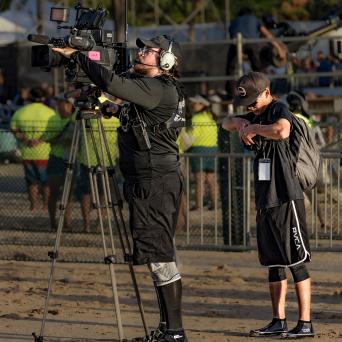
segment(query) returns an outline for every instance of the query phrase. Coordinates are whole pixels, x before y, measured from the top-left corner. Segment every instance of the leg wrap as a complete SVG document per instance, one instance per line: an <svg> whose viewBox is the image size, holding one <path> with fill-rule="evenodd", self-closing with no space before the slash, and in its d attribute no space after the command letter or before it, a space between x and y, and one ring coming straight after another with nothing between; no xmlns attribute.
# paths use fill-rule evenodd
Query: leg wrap
<svg viewBox="0 0 342 342"><path fill-rule="evenodd" d="M269 282L278 282L286 279L286 274L285 267L269 267Z"/></svg>
<svg viewBox="0 0 342 342"><path fill-rule="evenodd" d="M181 279L178 269L175 262L167 262L165 263L150 263L148 266L151 272L151 273L153 280L157 286L163 286L169 284L178 280Z"/></svg>
<svg viewBox="0 0 342 342"><path fill-rule="evenodd" d="M301 264L291 267L290 268L295 284L296 283L306 280L306 279L310 278L310 276L306 266L304 263L301 263Z"/></svg>

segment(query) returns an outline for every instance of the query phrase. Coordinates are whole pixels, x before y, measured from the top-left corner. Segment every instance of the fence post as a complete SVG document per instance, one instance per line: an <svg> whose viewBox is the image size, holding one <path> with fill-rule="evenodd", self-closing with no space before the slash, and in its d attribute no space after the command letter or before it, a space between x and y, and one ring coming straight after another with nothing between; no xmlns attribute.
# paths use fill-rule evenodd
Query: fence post
<svg viewBox="0 0 342 342"><path fill-rule="evenodd" d="M243 38L241 33L239 31L237 34L237 63L238 77L241 77L243 74Z"/></svg>

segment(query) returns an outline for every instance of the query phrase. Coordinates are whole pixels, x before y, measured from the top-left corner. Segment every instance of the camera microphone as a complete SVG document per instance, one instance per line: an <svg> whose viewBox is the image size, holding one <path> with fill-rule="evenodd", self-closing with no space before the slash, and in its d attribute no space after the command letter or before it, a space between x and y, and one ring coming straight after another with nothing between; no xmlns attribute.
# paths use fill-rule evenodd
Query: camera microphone
<svg viewBox="0 0 342 342"><path fill-rule="evenodd" d="M154 64L154 65L143 63L138 60L136 60L135 59L134 64L138 64L154 67L159 67L159 65Z"/></svg>
<svg viewBox="0 0 342 342"><path fill-rule="evenodd" d="M37 43L47 45L45 44L49 44L50 40L50 37L46 35L43 35L29 34L27 38L29 41Z"/></svg>

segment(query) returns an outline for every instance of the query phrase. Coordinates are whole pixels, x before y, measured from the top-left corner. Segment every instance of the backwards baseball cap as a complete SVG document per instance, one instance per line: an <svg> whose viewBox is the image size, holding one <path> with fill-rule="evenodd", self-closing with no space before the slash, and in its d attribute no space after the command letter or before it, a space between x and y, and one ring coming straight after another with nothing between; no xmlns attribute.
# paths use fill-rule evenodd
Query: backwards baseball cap
<svg viewBox="0 0 342 342"><path fill-rule="evenodd" d="M175 42L172 38L165 35L159 35L154 37L149 40L147 39L137 38L136 40L136 44L138 48L142 48L146 46L152 48L159 48L165 51L169 51L168 50L172 41L172 48L171 50L174 55L179 59L181 58L181 51L179 43Z"/></svg>
<svg viewBox="0 0 342 342"><path fill-rule="evenodd" d="M265 74L258 72L249 72L241 77L238 81L236 87L237 94L234 98L233 104L239 106L246 106L250 105L257 100L258 97L265 89L270 87L270 81Z"/></svg>

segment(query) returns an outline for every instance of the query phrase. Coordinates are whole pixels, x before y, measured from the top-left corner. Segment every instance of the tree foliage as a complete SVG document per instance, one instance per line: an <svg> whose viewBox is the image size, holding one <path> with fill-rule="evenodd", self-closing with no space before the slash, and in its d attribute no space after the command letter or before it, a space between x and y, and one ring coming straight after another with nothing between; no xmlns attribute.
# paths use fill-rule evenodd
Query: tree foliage
<svg viewBox="0 0 342 342"><path fill-rule="evenodd" d="M342 15L342 0L319 0L321 1L309 0L308 3L307 8L311 19L320 19L336 15Z"/></svg>
<svg viewBox="0 0 342 342"><path fill-rule="evenodd" d="M11 1L9 0L3 0L1 1L0 2L0 13L1 11L5 11L9 8L10 4Z"/></svg>
<svg viewBox="0 0 342 342"><path fill-rule="evenodd" d="M0 0L0 12L2 12L8 10L13 2L12 0ZM20 10L25 4L26 4L27 0L17 0L15 3L16 8Z"/></svg>
<svg viewBox="0 0 342 342"><path fill-rule="evenodd" d="M128 0L128 15L129 25L133 26L148 26L158 24L168 24L175 23L180 24L186 20L197 9L205 2L204 10L200 10L188 21L190 24L203 22L224 22L226 10L225 6L226 0L143 0ZM273 15L278 21L286 19L293 20L312 20L325 18L330 15L342 15L342 0L238 0L230 0L229 16L232 20L237 14L241 8L246 7L251 8L258 17L265 15ZM111 17L115 18L114 7L114 1L121 1L123 5L125 0L82 0L82 5L92 7L102 5L108 9ZM13 1L19 6L23 5L29 0L0 0L0 11L8 10ZM51 1L60 5L65 3L71 7L75 6L76 0L53 0ZM159 4L159 11L155 11L155 4Z"/></svg>

